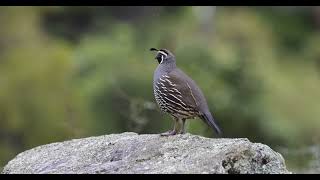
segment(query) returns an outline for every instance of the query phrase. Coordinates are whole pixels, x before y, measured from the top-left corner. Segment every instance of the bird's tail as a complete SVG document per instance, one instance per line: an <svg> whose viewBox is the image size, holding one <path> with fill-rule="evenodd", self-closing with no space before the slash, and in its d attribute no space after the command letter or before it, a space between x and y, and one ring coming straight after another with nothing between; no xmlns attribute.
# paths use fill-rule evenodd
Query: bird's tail
<svg viewBox="0 0 320 180"><path fill-rule="evenodd" d="M222 133L222 132L212 116L210 112L206 112L208 113L203 113L202 115L202 119L212 128L213 128L218 135L221 135Z"/></svg>

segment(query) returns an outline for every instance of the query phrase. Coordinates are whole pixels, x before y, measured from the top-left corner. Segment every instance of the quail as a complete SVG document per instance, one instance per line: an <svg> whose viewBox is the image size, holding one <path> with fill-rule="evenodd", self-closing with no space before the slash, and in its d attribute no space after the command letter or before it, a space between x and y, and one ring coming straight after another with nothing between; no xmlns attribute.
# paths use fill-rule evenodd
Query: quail
<svg viewBox="0 0 320 180"><path fill-rule="evenodd" d="M176 61L175 57L169 50L165 49L161 49L151 48L150 51L157 51L155 58L159 64L154 72L153 83L153 87L155 99L161 111L170 114L174 121L174 129L160 134L163 136L169 136L179 134L183 134L186 132L185 127L185 123L187 119L199 118L216 131L216 133L220 135L221 131L219 127L215 121L209 109L205 98L202 92L195 82L192 79L176 66ZM179 124L182 128L178 129Z"/></svg>

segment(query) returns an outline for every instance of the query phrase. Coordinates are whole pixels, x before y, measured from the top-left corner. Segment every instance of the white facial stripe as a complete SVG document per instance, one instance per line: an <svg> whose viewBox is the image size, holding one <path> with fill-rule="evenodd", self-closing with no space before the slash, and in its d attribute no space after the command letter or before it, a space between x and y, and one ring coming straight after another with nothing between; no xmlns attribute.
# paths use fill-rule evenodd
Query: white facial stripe
<svg viewBox="0 0 320 180"><path fill-rule="evenodd" d="M160 64L163 62L164 58L163 54L161 57L161 60Z"/></svg>

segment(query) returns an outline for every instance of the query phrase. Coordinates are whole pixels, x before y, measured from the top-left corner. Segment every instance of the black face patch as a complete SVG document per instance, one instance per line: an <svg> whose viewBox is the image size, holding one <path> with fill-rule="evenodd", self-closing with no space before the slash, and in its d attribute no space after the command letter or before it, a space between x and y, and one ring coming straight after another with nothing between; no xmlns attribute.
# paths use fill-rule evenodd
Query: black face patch
<svg viewBox="0 0 320 180"><path fill-rule="evenodd" d="M159 64L161 64L164 59L169 55L169 52L167 50L163 49L157 50L159 49L154 48L150 48L150 51L158 51L157 55L156 55L155 59L157 59Z"/></svg>
<svg viewBox="0 0 320 180"><path fill-rule="evenodd" d="M156 57L154 58L157 59L159 64L162 62L165 57L163 54L159 53L158 53Z"/></svg>

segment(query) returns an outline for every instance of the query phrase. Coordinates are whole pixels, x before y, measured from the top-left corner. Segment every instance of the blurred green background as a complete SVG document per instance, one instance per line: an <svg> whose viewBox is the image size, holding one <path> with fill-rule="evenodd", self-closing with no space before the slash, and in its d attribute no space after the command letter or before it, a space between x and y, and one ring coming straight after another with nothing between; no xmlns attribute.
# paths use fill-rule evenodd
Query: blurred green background
<svg viewBox="0 0 320 180"><path fill-rule="evenodd" d="M244 137L254 142L264 143L283 154L289 170L296 172L313 172L320 169L319 161L320 125L320 7L129 7L0 7L0 169L17 154L33 147L58 141L130 131L141 133L160 133L172 128L173 122L169 116L160 113L155 103L152 86L153 72L158 64L149 48L167 48L175 54L178 66L194 79L204 92L210 108L221 127L226 138ZM188 132L208 137L216 136L201 120L192 120L187 123Z"/></svg>

